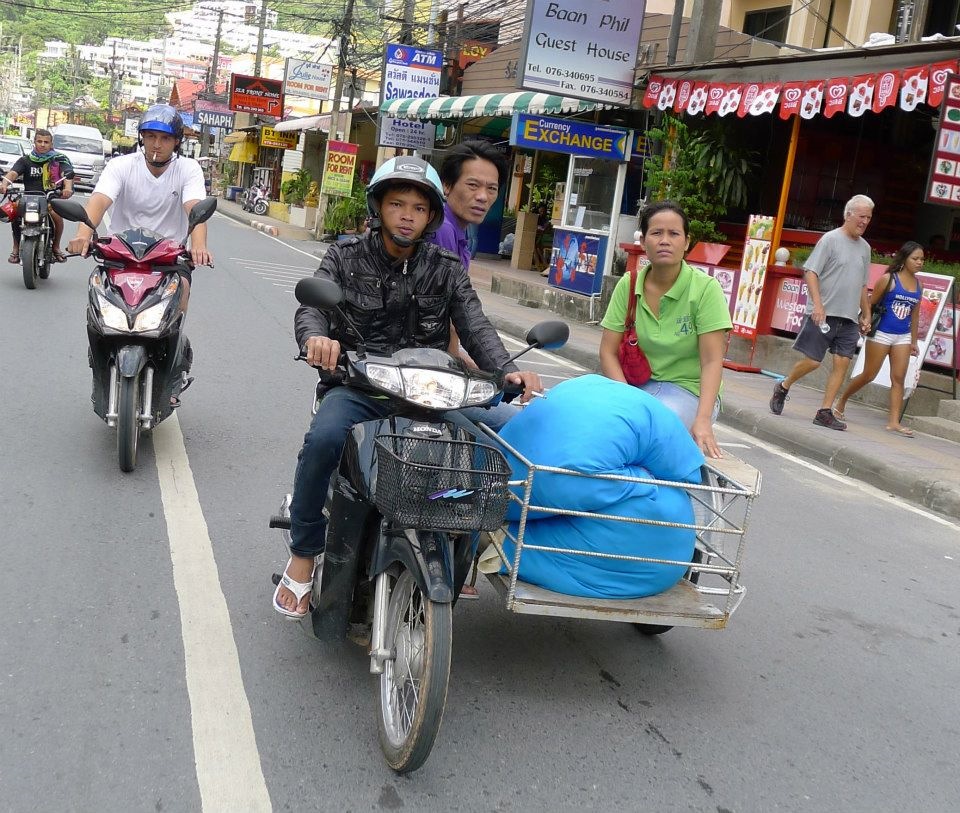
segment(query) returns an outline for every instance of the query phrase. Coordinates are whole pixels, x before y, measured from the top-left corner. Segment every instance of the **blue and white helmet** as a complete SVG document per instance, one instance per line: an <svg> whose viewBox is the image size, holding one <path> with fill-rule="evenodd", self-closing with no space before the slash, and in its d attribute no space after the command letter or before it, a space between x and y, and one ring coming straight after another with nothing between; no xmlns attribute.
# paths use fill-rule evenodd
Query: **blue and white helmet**
<svg viewBox="0 0 960 813"><path fill-rule="evenodd" d="M379 221L380 217L380 201L387 189L394 185L413 185L421 189L428 197L433 215L425 230L425 234L430 234L436 231L444 220L444 205L445 199L440 178L436 170L421 158L410 156L399 156L385 162L375 172L366 190L366 198L368 211L371 217Z"/></svg>
<svg viewBox="0 0 960 813"><path fill-rule="evenodd" d="M145 130L163 132L174 136L178 147L182 140L184 128L183 120L178 112L173 106L165 104L157 104L150 107L141 117L138 127L138 136Z"/></svg>

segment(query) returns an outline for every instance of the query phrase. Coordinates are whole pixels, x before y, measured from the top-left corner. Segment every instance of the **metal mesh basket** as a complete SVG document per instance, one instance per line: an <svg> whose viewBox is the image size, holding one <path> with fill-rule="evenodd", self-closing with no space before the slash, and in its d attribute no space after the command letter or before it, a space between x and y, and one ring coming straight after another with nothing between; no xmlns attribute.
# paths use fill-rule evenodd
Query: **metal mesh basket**
<svg viewBox="0 0 960 813"><path fill-rule="evenodd" d="M473 442L423 438L392 434L379 436L376 441L377 473L374 502L385 518L402 527L458 531L496 529L502 524L509 498L508 483L510 470L502 453L488 446Z"/></svg>

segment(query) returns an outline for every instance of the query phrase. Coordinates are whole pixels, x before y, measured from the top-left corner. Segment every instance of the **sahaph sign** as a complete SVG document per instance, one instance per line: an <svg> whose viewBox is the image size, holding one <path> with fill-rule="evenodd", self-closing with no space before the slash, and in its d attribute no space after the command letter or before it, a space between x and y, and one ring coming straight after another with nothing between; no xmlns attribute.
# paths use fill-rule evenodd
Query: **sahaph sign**
<svg viewBox="0 0 960 813"><path fill-rule="evenodd" d="M644 0L528 0L525 31L518 74L518 87L569 97L579 98L615 105L630 105L645 8Z"/></svg>

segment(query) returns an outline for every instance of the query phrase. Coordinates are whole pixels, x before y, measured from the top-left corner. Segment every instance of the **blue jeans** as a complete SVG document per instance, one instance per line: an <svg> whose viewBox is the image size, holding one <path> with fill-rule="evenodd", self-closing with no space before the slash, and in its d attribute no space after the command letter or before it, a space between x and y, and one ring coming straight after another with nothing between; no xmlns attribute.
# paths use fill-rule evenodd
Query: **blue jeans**
<svg viewBox="0 0 960 813"><path fill-rule="evenodd" d="M654 397L678 415L685 427L689 430L696 416L699 405L699 398L687 390L673 383L658 381L651 379L638 387ZM719 412L720 404L718 398L713 410L711 418L715 422Z"/></svg>
<svg viewBox="0 0 960 813"><path fill-rule="evenodd" d="M326 519L322 513L331 477L336 469L347 438L353 426L363 422L387 417L396 411L392 402L378 399L346 386L331 388L324 396L306 434L298 457L292 501L290 507L291 531L291 552L301 557L312 557L321 554L325 545ZM472 422L481 421L495 430L499 430L519 408L500 404L489 409L474 407L450 414Z"/></svg>

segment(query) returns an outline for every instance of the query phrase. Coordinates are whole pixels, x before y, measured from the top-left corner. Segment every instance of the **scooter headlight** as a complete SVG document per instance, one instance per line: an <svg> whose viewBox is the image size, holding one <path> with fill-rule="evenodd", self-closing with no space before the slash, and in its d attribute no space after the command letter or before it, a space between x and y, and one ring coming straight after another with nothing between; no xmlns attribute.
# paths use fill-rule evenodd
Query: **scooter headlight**
<svg viewBox="0 0 960 813"><path fill-rule="evenodd" d="M23 218L24 222L34 224L39 223L40 219L40 215L39 211L34 210L29 212L29 210L24 213Z"/></svg>
<svg viewBox="0 0 960 813"><path fill-rule="evenodd" d="M372 383L413 403L434 409L456 409L467 405L482 403L493 397L495 390L491 382L468 382L466 377L453 373L427 369L398 367L374 364L367 364L365 369L367 377Z"/></svg>
<svg viewBox="0 0 960 813"><path fill-rule="evenodd" d="M113 330L126 332L130 331L125 312L111 303L102 295L98 291L97 300L100 314L105 326Z"/></svg>
<svg viewBox="0 0 960 813"><path fill-rule="evenodd" d="M168 299L148 308L137 315L133 328L134 332L139 333L157 330L160 326L168 305Z"/></svg>

